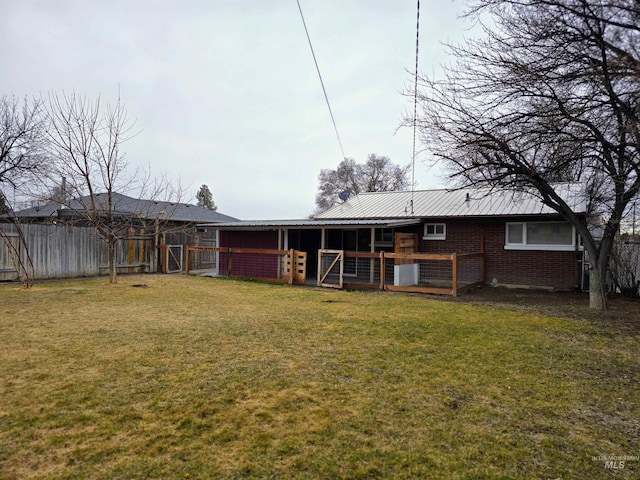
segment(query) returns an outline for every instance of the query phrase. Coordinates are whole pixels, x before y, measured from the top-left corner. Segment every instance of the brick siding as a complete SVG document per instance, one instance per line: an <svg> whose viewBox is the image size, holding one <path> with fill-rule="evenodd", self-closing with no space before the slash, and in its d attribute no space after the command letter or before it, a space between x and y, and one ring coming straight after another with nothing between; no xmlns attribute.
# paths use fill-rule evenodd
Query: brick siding
<svg viewBox="0 0 640 480"><path fill-rule="evenodd" d="M420 231L420 251L431 253L451 253L455 251L459 254L478 252L480 248L481 236L485 236L486 279L489 284L495 278L500 285L523 285L552 287L565 289L578 287L579 281L579 261L582 252L537 251L523 250L505 250L505 230L506 220L493 219L447 220L438 222L446 223L446 240L422 240L423 230ZM441 273L450 275L450 271ZM464 275L463 268L460 275Z"/></svg>

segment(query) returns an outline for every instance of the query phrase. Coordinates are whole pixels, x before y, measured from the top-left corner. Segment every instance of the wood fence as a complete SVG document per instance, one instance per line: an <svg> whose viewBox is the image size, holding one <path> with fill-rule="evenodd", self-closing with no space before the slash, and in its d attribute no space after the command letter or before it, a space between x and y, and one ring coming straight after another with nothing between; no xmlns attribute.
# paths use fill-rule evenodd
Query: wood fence
<svg viewBox="0 0 640 480"><path fill-rule="evenodd" d="M94 228L51 224L22 224L21 228L33 266L34 279L64 278L99 275L108 273L108 246L96 233ZM142 235L138 232L132 230L128 237L119 241L116 250L116 264L119 273L139 273L155 271L153 237ZM0 241L0 281L15 280L19 277L14 261L11 257L7 240L17 248L22 259L26 262L27 253L19 243L18 232L13 224L0 224L0 228L4 234L5 241Z"/></svg>

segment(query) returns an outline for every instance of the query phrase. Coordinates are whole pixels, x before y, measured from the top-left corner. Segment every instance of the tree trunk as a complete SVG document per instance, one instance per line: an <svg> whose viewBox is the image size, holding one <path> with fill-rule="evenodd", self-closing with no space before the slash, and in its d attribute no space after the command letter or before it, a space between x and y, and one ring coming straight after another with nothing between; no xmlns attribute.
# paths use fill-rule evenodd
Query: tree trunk
<svg viewBox="0 0 640 480"><path fill-rule="evenodd" d="M588 250L590 265L589 285L590 301L590 308L596 309L604 311L608 309L606 291L606 282L610 257L613 247L616 231L612 229L607 229L600 242L599 248Z"/></svg>
<svg viewBox="0 0 640 480"><path fill-rule="evenodd" d="M590 308L606 311L608 307L607 303L605 274L606 270L604 272L596 265L592 265L589 274L589 304Z"/></svg>
<svg viewBox="0 0 640 480"><path fill-rule="evenodd" d="M109 247L109 280L112 285L117 283L116 254L116 247L117 239L110 239L108 243Z"/></svg>

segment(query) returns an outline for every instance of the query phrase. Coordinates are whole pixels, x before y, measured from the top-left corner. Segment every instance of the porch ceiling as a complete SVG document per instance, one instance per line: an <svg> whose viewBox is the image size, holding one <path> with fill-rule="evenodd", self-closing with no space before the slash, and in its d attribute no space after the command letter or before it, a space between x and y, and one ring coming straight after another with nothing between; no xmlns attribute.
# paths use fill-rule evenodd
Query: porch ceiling
<svg viewBox="0 0 640 480"><path fill-rule="evenodd" d="M295 228L300 229L337 228L360 227L358 228L373 227L391 228L422 223L420 219L394 220L316 220L301 219L303 220L271 220L241 221L221 223L214 223L200 224L201 227L209 227L226 230L260 230L283 229Z"/></svg>

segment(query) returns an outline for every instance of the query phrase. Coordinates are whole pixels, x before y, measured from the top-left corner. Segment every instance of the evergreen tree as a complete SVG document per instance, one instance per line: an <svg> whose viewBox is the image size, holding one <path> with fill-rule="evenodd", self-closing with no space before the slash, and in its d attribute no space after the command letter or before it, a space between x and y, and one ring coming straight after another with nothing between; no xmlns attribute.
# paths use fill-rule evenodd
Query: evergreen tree
<svg viewBox="0 0 640 480"><path fill-rule="evenodd" d="M208 209L212 211L216 211L217 207L213 200L213 196L209 188L206 184L203 184L198 191L196 195L197 202L197 206Z"/></svg>

